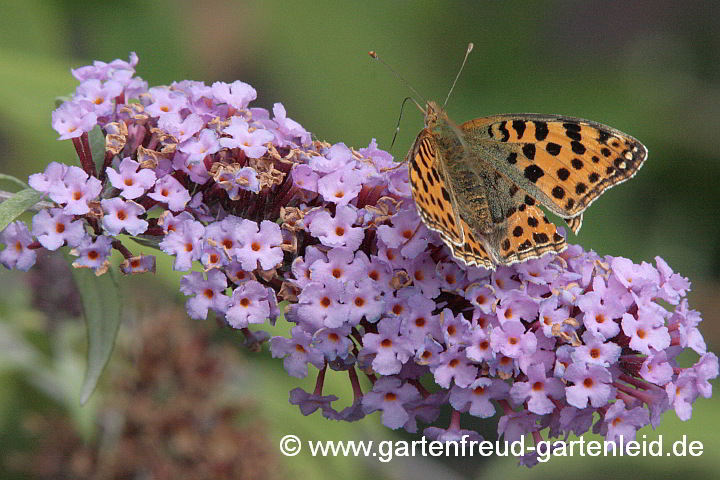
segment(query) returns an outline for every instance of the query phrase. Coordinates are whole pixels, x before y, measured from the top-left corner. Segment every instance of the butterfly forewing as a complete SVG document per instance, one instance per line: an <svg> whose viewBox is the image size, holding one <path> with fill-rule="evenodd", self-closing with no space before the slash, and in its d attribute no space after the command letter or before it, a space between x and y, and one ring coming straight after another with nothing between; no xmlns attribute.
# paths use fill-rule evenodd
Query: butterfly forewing
<svg viewBox="0 0 720 480"><path fill-rule="evenodd" d="M486 155L488 150L495 150L495 166L552 211L565 218L577 217L599 196L607 189L632 177L641 166L647 155L647 149L634 138L607 126L578 118L552 115L516 114L494 116L476 119L463 124L459 127L468 136L478 140L480 152ZM581 219L569 223L574 232L580 229Z"/></svg>
<svg viewBox="0 0 720 480"><path fill-rule="evenodd" d="M429 130L425 129L418 136L408 155L409 173L412 194L419 215L428 228L439 233L442 239L446 244L460 246L464 244L463 230L458 221L459 217L454 201L451 188L447 185L445 172L440 159L438 157L433 135Z"/></svg>

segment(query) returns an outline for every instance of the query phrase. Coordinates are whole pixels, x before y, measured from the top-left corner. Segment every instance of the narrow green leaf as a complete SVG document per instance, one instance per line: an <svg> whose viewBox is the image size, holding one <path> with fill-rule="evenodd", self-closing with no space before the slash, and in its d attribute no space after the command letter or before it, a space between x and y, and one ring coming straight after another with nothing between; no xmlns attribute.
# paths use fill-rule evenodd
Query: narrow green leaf
<svg viewBox="0 0 720 480"><path fill-rule="evenodd" d="M15 193L13 196L0 203L0 231L3 231L6 227L23 213L41 200L44 194L33 189L29 188Z"/></svg>
<svg viewBox="0 0 720 480"><path fill-rule="evenodd" d="M29 187L26 183L19 179L11 175L5 174L0 173L0 180L3 180L8 181L14 183L18 185L22 188L24 189L28 189Z"/></svg>
<svg viewBox="0 0 720 480"><path fill-rule="evenodd" d="M96 125L88 134L90 147L93 161L96 167L96 171L100 174L104 165L105 153L105 137L100 126Z"/></svg>
<svg viewBox="0 0 720 480"><path fill-rule="evenodd" d="M131 240L141 245L155 249L160 250L159 244L162 239L155 236L145 235L131 236Z"/></svg>
<svg viewBox="0 0 720 480"><path fill-rule="evenodd" d="M88 343L87 350L87 367L80 400L81 405L86 404L95 389L113 350L117 333L122 317L122 304L115 271L111 269L104 275L97 277L91 269L72 268L73 276L81 296L85 317Z"/></svg>

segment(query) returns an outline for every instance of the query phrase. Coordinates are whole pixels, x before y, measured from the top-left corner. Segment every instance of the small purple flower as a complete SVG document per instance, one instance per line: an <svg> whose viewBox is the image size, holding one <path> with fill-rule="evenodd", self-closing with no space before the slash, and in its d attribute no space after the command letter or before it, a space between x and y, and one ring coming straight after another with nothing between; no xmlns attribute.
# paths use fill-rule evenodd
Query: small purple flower
<svg viewBox="0 0 720 480"><path fill-rule="evenodd" d="M637 430L648 424L650 422L647 410L641 407L637 407L627 410L623 400L617 400L606 412L603 425L607 430L605 437L606 441L613 441L617 442L621 437L624 444L635 439Z"/></svg>
<svg viewBox="0 0 720 480"><path fill-rule="evenodd" d="M470 386L475 380L478 374L478 368L472 364L465 355L464 351L456 347L451 347L450 349L440 354L436 362L431 366L431 370L434 376L435 382L443 388L449 388L452 381L454 381L455 385L465 388Z"/></svg>
<svg viewBox="0 0 720 480"><path fill-rule="evenodd" d="M356 325L363 317L368 321L372 323L377 322L384 312L385 302L380 296L380 291L375 287L373 282L369 279L364 279L358 283L354 282L349 282L344 294L345 302L348 306L348 321L350 325Z"/></svg>
<svg viewBox="0 0 720 480"><path fill-rule="evenodd" d="M88 79L80 84L76 89L74 100L84 100L92 104L94 113L99 117L107 116L113 113L115 107L114 102L115 98L123 92L124 88L123 84L117 81L110 80L103 83L98 79Z"/></svg>
<svg viewBox="0 0 720 480"><path fill-rule="evenodd" d="M647 355L651 354L650 347L659 350L663 350L670 346L670 336L667 329L664 325L663 319L655 317L644 310L640 308L637 319L632 315L627 313L622 316L622 327L623 331L630 339L630 347L637 351Z"/></svg>
<svg viewBox="0 0 720 480"><path fill-rule="evenodd" d="M121 190L120 195L127 199L135 199L142 195L155 184L156 178L155 172L150 169L140 169L140 163L134 161L129 157L125 157L118 167L119 172L111 168L106 169L108 178L113 186Z"/></svg>
<svg viewBox="0 0 720 480"><path fill-rule="evenodd" d="M75 102L65 102L52 113L52 126L60 135L59 140L63 140L67 139L80 137L83 133L89 132L97 123L97 116L92 110L92 103L82 100Z"/></svg>
<svg viewBox="0 0 720 480"><path fill-rule="evenodd" d="M314 192L318 192L318 185L319 175L313 171L311 167L306 164L295 164L291 171L292 180L294 185L302 189Z"/></svg>
<svg viewBox="0 0 720 480"><path fill-rule="evenodd" d="M231 137L223 137L219 139L220 145L225 148L241 148L249 158L261 158L267 151L267 144L273 140L274 136L270 131L249 126L247 122L240 117L234 116L230 119L230 125L221 131Z"/></svg>
<svg viewBox="0 0 720 480"><path fill-rule="evenodd" d="M362 188L362 178L360 174L353 169L351 165L345 167L328 174L320 178L317 183L317 191L326 201L334 203L338 205L346 205L357 197Z"/></svg>
<svg viewBox="0 0 720 480"><path fill-rule="evenodd" d="M612 375L605 367L580 363L574 363L566 369L564 379L575 384L571 386L565 387L567 400L570 405L579 408L586 408L589 401L595 409L606 405L615 393L615 389L610 384L612 380Z"/></svg>
<svg viewBox="0 0 720 480"><path fill-rule="evenodd" d="M178 212L183 210L191 198L187 189L176 179L171 175L166 175L156 180L153 192L148 193L148 197L162 203L166 203L171 211Z"/></svg>
<svg viewBox="0 0 720 480"><path fill-rule="evenodd" d="M223 82L216 82L212 84L212 94L217 101L221 103L225 103L237 109L246 109L249 103L257 98L257 93L255 89L248 84L240 81L236 81L231 84Z"/></svg>
<svg viewBox="0 0 720 480"><path fill-rule="evenodd" d="M495 378L479 377L466 388L462 388L456 385L452 387L449 400L452 406L457 410L463 412L468 412L472 415L481 418L488 418L493 416L496 412L495 408L491 402L494 399L504 399L508 397L510 387L506 382Z"/></svg>
<svg viewBox="0 0 720 480"><path fill-rule="evenodd" d="M311 394L299 388L296 388L290 391L290 404L299 406L301 412L305 417L313 413L319 408L324 412L332 409L330 404L339 399L334 395L327 395L327 396Z"/></svg>
<svg viewBox="0 0 720 480"><path fill-rule="evenodd" d="M42 210L35 215L32 220L32 233L40 244L47 249L52 251L57 249L66 242L71 247L76 247L80 245L84 242L88 235L85 230L83 220L74 221L72 216L64 214L62 208L54 208Z"/></svg>
<svg viewBox="0 0 720 480"><path fill-rule="evenodd" d="M501 297L501 303L496 309L497 317L501 324L510 321L517 321L521 320L530 321L534 320L538 314L538 305L529 295L519 290L512 290Z"/></svg>
<svg viewBox="0 0 720 480"><path fill-rule="evenodd" d="M671 332L671 342L685 348L689 347L699 354L704 355L707 351L707 347L703 338L697 326L702 320L698 311L689 309L687 300L683 299L668 320L668 327Z"/></svg>
<svg viewBox="0 0 720 480"><path fill-rule="evenodd" d="M465 291L464 297L484 313L489 314L493 312L493 308L496 303L496 299L492 291L487 285L473 284Z"/></svg>
<svg viewBox="0 0 720 480"><path fill-rule="evenodd" d="M621 257L616 257L612 259L611 266L613 278L617 280L629 291L639 292L646 285L650 285L657 282L659 276L657 272L651 265L644 263L639 265L635 264L629 259Z"/></svg>
<svg viewBox="0 0 720 480"><path fill-rule="evenodd" d="M351 248L339 247L330 250L325 258L319 258L310 265L310 277L313 281L324 282L331 277L344 283L361 279L361 271L362 267L360 262L355 263L355 253Z"/></svg>
<svg viewBox="0 0 720 480"><path fill-rule="evenodd" d="M184 142L202 130L205 125L205 123L199 115L192 113L183 119L179 113L168 113L160 116L158 120L158 127L176 138L179 144Z"/></svg>
<svg viewBox="0 0 720 480"><path fill-rule="evenodd" d="M428 252L424 252L413 258L407 270L413 282L413 285L419 289L423 295L429 298L436 298L440 293L440 284L435 273L435 264Z"/></svg>
<svg viewBox="0 0 720 480"><path fill-rule="evenodd" d="M444 347L429 335L420 339L416 339L412 346L412 347L416 349L415 358L416 364L424 366L426 365L437 364L439 361L439 355L444 351ZM419 345L416 344L421 341L423 342Z"/></svg>
<svg viewBox="0 0 720 480"><path fill-rule="evenodd" d="M470 338L471 323L468 321L461 312L456 316L453 315L451 310L446 308L440 315L444 340L446 345L450 347L455 345L462 346L466 345Z"/></svg>
<svg viewBox="0 0 720 480"><path fill-rule="evenodd" d="M56 162L51 162L46 168L44 172L30 175L28 182L29 186L38 191L43 192L49 192L51 188L54 188L62 185L62 181L69 168L67 165Z"/></svg>
<svg viewBox="0 0 720 480"><path fill-rule="evenodd" d="M655 257L657 268L660 278L660 289L658 296L671 304L676 305L680 302L681 298L685 296L686 292L690 289L690 281L686 278L676 273L674 273L667 263L659 256Z"/></svg>
<svg viewBox="0 0 720 480"><path fill-rule="evenodd" d="M101 235L92 240L88 237L86 242L72 250L71 254L80 257L72 265L77 268L90 268L94 270L97 275L104 273L107 269L109 265L109 260L112 248L112 244L113 238Z"/></svg>
<svg viewBox="0 0 720 480"><path fill-rule="evenodd" d="M551 296L540 303L538 311L538 318L542 326L543 334L548 337L550 337L556 334L556 329L560 328L562 331L562 325L569 317L569 307L559 304L559 300L557 296ZM560 325L560 327L555 327L555 325Z"/></svg>
<svg viewBox="0 0 720 480"><path fill-rule="evenodd" d="M663 350L650 355L644 361L640 370L640 375L646 380L659 386L664 386L672 380L673 373L673 369L668 360L666 351Z"/></svg>
<svg viewBox="0 0 720 480"><path fill-rule="evenodd" d="M322 156L314 156L309 159L308 164L314 171L322 173L330 173L341 168L352 168L347 165L354 166L356 162L350 149L343 143L337 143L324 152Z"/></svg>
<svg viewBox="0 0 720 480"><path fill-rule="evenodd" d="M0 263L8 269L15 269L23 271L27 271L36 263L36 254L35 250L26 248L34 241L25 223L20 221L16 221L8 225L0 234L0 244L5 244L5 249L0 252Z"/></svg>
<svg viewBox="0 0 720 480"><path fill-rule="evenodd" d="M358 213L356 208L350 205L336 207L335 217L333 217L325 210L320 211L312 217L311 223L306 226L311 234L320 240L323 245L334 247L346 246L355 251L360 245L364 237L364 232L362 228L352 226L358 221Z"/></svg>
<svg viewBox="0 0 720 480"><path fill-rule="evenodd" d="M127 275L134 274L138 274L150 272L155 273L156 265L156 256L141 254L138 256L132 257L122 262L120 266L122 273Z"/></svg>
<svg viewBox="0 0 720 480"><path fill-rule="evenodd" d="M478 325L473 325L469 333L470 334L468 342L469 344L465 350L466 356L471 360L476 362L489 361L494 358L495 354L491 346L490 336L485 328Z"/></svg>
<svg viewBox="0 0 720 480"><path fill-rule="evenodd" d="M273 107L274 120L278 127L277 129L278 133L277 137L278 146L283 147L288 145L296 139L303 145L307 145L311 143L311 135L297 122L287 117L285 107L280 103L275 103Z"/></svg>
<svg viewBox="0 0 720 480"><path fill-rule="evenodd" d="M378 334L366 333L363 338L363 348L360 355L367 356L374 355L372 362L372 366L375 371L382 375L391 375L400 372L402 366L413 354L409 341L399 335L400 324L400 320L396 318L386 318L377 323Z"/></svg>
<svg viewBox="0 0 720 480"><path fill-rule="evenodd" d="M297 310L298 318L308 330L313 331L326 327L333 328L339 328L349 320L349 305L341 303L345 296L345 285L334 279L328 279L325 283L313 282L306 285L298 297Z"/></svg>
<svg viewBox="0 0 720 480"><path fill-rule="evenodd" d="M177 146L178 151L188 154L188 156L186 160L188 164L202 162L207 155L211 155L218 152L221 147L217 135L214 130L209 129L205 129L200 132L199 136L192 137Z"/></svg>
<svg viewBox="0 0 720 480"><path fill-rule="evenodd" d="M528 367L528 382L515 382L510 389L510 395L514 402L521 403L528 400L528 410L539 415L544 415L550 413L555 409L555 405L550 398L559 399L563 398L565 391L563 382L559 379L552 377L546 377L544 365L539 364Z"/></svg>
<svg viewBox="0 0 720 480"><path fill-rule="evenodd" d="M270 315L270 304L267 297L273 292L256 281L249 281L235 288L232 294L230 305L226 313L226 318L229 324L235 328L244 328L251 324L263 324Z"/></svg>
<svg viewBox="0 0 720 480"><path fill-rule="evenodd" d="M346 359L352 349L353 343L348 337L352 328L348 325L344 325L338 328L322 328L315 332L313 336L314 346L323 353L327 361L331 362L337 359Z"/></svg>
<svg viewBox="0 0 720 480"><path fill-rule="evenodd" d="M284 365L285 369L289 375L299 378L303 378L308 375L308 362L320 370L324 365L324 357L321 351L311 345L312 340L312 336L297 325L292 330L290 339L278 336L272 337L270 341L270 347L273 358L279 358L284 357Z"/></svg>
<svg viewBox="0 0 720 480"><path fill-rule="evenodd" d="M140 205L130 200L124 201L118 197L101 200L101 204L105 213L102 220L102 224L105 231L114 236L119 234L124 230L131 235L138 235L143 233L148 227L148 222L137 217L145 213L145 209Z"/></svg>
<svg viewBox="0 0 720 480"><path fill-rule="evenodd" d="M712 386L708 381L717 377L719 373L718 357L712 353L706 353L701 358L692 368L695 373L695 382L699 393L705 398L710 398L712 394Z"/></svg>
<svg viewBox="0 0 720 480"><path fill-rule="evenodd" d="M260 181L258 180L257 171L251 167L244 167L238 168L234 165L218 171L213 177L217 185L224 189L231 200L240 200L241 191L250 191L257 194L260 190Z"/></svg>
<svg viewBox="0 0 720 480"><path fill-rule="evenodd" d="M540 416L527 410L523 410L518 412L512 412L502 416L498 423L498 434L503 435L506 442L515 442L525 435L536 430L537 428L536 424Z"/></svg>
<svg viewBox="0 0 720 480"><path fill-rule="evenodd" d="M494 351L499 352L511 358L518 358L522 355L530 356L535 352L537 345L537 340L535 336L532 332L526 332L522 322L515 320L508 320L499 327L493 328L490 335L491 345Z"/></svg>
<svg viewBox="0 0 720 480"><path fill-rule="evenodd" d="M245 270L250 271L255 270L260 265L262 269L268 270L274 267L283 260L283 251L279 247L283 242L282 236L280 228L277 224L264 219L260 224L252 221L243 219L237 228L235 233L240 245L232 250L232 252L240 262Z"/></svg>
<svg viewBox="0 0 720 480"><path fill-rule="evenodd" d="M401 333L417 346L421 345L428 336L436 340L442 340L443 333L438 316L432 313L435 308L435 302L419 293L408 299L409 312L402 316L402 322Z"/></svg>
<svg viewBox="0 0 720 480"><path fill-rule="evenodd" d="M388 247L400 249L401 254L407 258L414 258L426 249L428 244L428 236L423 234L424 225L422 225L419 216L413 213L408 214L408 211L400 211L391 218L393 226L385 225L379 225L377 230L379 239Z"/></svg>
<svg viewBox="0 0 720 480"><path fill-rule="evenodd" d="M572 354L572 358L574 362L592 364L607 367L616 363L620 356L622 350L620 346L611 342L606 342L602 335L596 334L588 329L583 335L584 344L575 348Z"/></svg>
<svg viewBox="0 0 720 480"><path fill-rule="evenodd" d="M224 293L227 286L227 280L224 274L218 270L212 270L207 273L207 278L206 280L201 272L192 272L182 278L181 281L180 291L188 296L195 295L186 302L187 313L191 318L200 319L206 319L209 308L219 314L223 314L227 311L230 300Z"/></svg>
<svg viewBox="0 0 720 480"><path fill-rule="evenodd" d="M161 117L172 112L176 114L188 106L186 96L180 92L172 90L166 87L152 87L148 92L151 99L151 103L145 107L145 111L149 114L155 117Z"/></svg>
<svg viewBox="0 0 720 480"><path fill-rule="evenodd" d="M413 402L408 403L405 408L409 416L409 420L403 425L404 430L411 433L416 433L418 429L417 421L418 419L427 424L434 422L440 414L440 409L443 404L447 403L448 396L446 392L441 391L429 395Z"/></svg>
<svg viewBox="0 0 720 480"><path fill-rule="evenodd" d="M49 195L52 200L59 204L65 205L63 211L69 215L83 215L89 212L89 207L88 202L96 198L100 193L102 189L102 184L96 177L90 177L79 167L71 166L64 175L62 183L57 182L49 187Z"/></svg>
<svg viewBox="0 0 720 480"><path fill-rule="evenodd" d="M179 271L185 271L190 270L193 261L201 259L202 254L204 227L200 222L195 221L191 219L184 219L171 230L168 233L159 244L160 249L165 253L176 256L172 269Z"/></svg>
<svg viewBox="0 0 720 480"><path fill-rule="evenodd" d="M378 410L382 410L382 422L386 427L394 429L400 428L406 424L410 418L407 409L408 404L420 400L421 396L415 387L407 383L403 384L400 379L392 377L383 377L376 381L371 391L366 393L363 397L362 402L364 412L368 414Z"/></svg>
<svg viewBox="0 0 720 480"><path fill-rule="evenodd" d="M131 52L129 58L129 62L117 59L109 63L95 60L92 65L86 66L71 70L72 75L80 81L84 81L93 78L103 81L107 80L123 72L134 74L135 70L134 68L138 62L138 57L135 52Z"/></svg>

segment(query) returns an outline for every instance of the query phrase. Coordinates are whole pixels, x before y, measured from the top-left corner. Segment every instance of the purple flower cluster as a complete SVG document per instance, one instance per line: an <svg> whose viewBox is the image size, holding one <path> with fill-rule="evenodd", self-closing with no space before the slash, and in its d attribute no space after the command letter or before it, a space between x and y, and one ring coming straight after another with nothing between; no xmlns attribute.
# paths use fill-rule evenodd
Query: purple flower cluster
<svg viewBox="0 0 720 480"><path fill-rule="evenodd" d="M360 150L310 140L310 134L276 102L272 112L248 106L256 97L256 90L242 82L212 84L189 81L151 88L133 73L138 58L133 54L128 62L97 63L72 71L81 83L72 99L53 112L53 126L63 138L73 138L82 168L52 162L42 174L31 175L30 185L48 196L56 205L35 215L31 231L21 222L12 223L0 236L5 245L0 260L7 268L30 269L38 247L53 250L67 244L78 258L74 265L104 273L113 247L127 258L120 270L128 274L154 270L154 257L133 255L117 235L141 236L174 257L174 270L189 271L196 261L205 271L187 273L181 284L190 317L204 320L210 310L257 345L269 337L247 327L282 318L294 324L289 338L273 336L269 343L273 357L282 357L289 376L305 377L310 364L319 370L314 393L294 389L290 399L307 415L320 408L329 419L353 421L379 409L385 426L417 432L419 421L432 425L445 404L453 411L448 428L427 427L424 434L437 439L453 439L470 432L461 429L461 413L483 418L500 416L499 431L509 442L531 432L537 441L544 430L549 438L592 430L611 440L634 438L636 431L649 423L657 427L661 414L672 408L683 421L690 418L695 399L712 395L709 380L718 376L718 359L709 352L697 327L701 319L684 298L691 284L658 257L654 265L588 252L574 245L562 253L491 271L457 263L439 238L419 219L410 193L407 170L373 142ZM326 369L347 372L354 392L354 404L340 411L332 408L337 396L322 394ZM103 166L97 168L88 145L88 133L99 124L107 143ZM675 358L689 348L701 356L693 366L681 367ZM374 386L363 393L357 373L365 374Z"/></svg>

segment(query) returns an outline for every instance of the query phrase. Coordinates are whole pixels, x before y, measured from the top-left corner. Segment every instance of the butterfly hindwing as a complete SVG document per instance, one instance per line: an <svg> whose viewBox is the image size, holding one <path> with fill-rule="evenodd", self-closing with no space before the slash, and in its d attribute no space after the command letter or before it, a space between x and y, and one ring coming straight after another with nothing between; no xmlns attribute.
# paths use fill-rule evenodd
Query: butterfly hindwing
<svg viewBox="0 0 720 480"><path fill-rule="evenodd" d="M501 229L489 236L490 247L499 257L499 263L508 265L532 258L537 258L549 252L560 253L568 247L564 238L556 232L556 227L537 206L520 203L516 210L512 211Z"/></svg>
<svg viewBox="0 0 720 480"><path fill-rule="evenodd" d="M490 270L494 269L494 263L485 246L480 238L476 238L468 224L461 217L460 221L465 235L465 242L461 245L456 245L448 244L454 257L459 259L465 264L471 266L479 266Z"/></svg>
<svg viewBox="0 0 720 480"><path fill-rule="evenodd" d="M460 126L465 135L475 140L479 154L495 159L495 167L510 178L553 212L567 219L577 217L598 197L607 189L632 177L639 169L647 156L647 149L633 137L605 125L572 117L534 114L513 114L479 118L465 123ZM568 222L573 231L579 230L581 219Z"/></svg>
<svg viewBox="0 0 720 480"><path fill-rule="evenodd" d="M432 132L425 129L420 133L408 154L409 174L412 194L419 215L429 229L439 233L443 241L450 246L462 246L464 242L464 236L462 228L458 221L460 217L457 210L451 187L446 182L446 175L441 159L439 159Z"/></svg>

